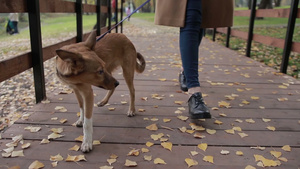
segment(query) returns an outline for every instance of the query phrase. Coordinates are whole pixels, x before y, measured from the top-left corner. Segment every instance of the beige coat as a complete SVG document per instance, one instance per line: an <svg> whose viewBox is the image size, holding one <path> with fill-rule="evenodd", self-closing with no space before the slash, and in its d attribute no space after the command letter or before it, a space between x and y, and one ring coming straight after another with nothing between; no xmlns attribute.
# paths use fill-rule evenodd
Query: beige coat
<svg viewBox="0 0 300 169"><path fill-rule="evenodd" d="M205 28L227 27L231 27L233 24L233 12L234 4L233 0L202 0L202 27ZM155 19L155 24L160 25L180 27L184 27L187 0L157 0L156 4Z"/></svg>

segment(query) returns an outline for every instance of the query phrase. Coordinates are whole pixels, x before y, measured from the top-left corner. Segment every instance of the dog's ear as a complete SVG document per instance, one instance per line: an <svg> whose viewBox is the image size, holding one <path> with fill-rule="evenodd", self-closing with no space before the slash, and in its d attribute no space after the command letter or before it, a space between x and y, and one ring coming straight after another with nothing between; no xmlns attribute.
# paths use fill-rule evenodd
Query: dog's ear
<svg viewBox="0 0 300 169"><path fill-rule="evenodd" d="M75 61L82 60L82 56L80 54L68 51L61 49L57 49L59 50L56 50L57 55L63 60L65 61L70 60Z"/></svg>
<svg viewBox="0 0 300 169"><path fill-rule="evenodd" d="M85 64L84 65L84 60L80 54L71 52L70 51L66 51L61 49L57 49L59 50L56 50L57 55L63 60L65 64L59 68L61 69L60 72L64 75L68 75L72 74L76 75L84 70Z"/></svg>
<svg viewBox="0 0 300 169"><path fill-rule="evenodd" d="M91 50L95 50L94 49L96 42L96 31L94 31L96 30L92 31L85 42L85 45L91 49Z"/></svg>

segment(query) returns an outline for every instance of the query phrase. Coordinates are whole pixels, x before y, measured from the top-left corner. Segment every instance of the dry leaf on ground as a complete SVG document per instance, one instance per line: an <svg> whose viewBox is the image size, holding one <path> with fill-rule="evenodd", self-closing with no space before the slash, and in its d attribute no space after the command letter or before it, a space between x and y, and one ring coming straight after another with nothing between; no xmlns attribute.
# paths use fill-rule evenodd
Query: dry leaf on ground
<svg viewBox="0 0 300 169"><path fill-rule="evenodd" d="M134 161L133 161L126 159L125 166L129 167L133 167L137 166L137 163Z"/></svg>
<svg viewBox="0 0 300 169"><path fill-rule="evenodd" d="M207 147L208 147L207 143L201 143L200 145L199 143L197 147L202 150L205 151L206 151Z"/></svg>
<svg viewBox="0 0 300 169"><path fill-rule="evenodd" d="M213 158L213 156L204 156L203 159L203 161L211 163L214 163Z"/></svg>
<svg viewBox="0 0 300 169"><path fill-rule="evenodd" d="M289 152L291 151L291 147L288 145L284 145L282 148L282 150Z"/></svg>
<svg viewBox="0 0 300 169"><path fill-rule="evenodd" d="M156 124L154 124L156 123L152 124L146 127L146 129L153 131L159 130L158 129L158 128Z"/></svg>
<svg viewBox="0 0 300 169"><path fill-rule="evenodd" d="M164 160L160 158L156 158L155 160L154 158L154 164L167 164Z"/></svg>
<svg viewBox="0 0 300 169"><path fill-rule="evenodd" d="M186 158L185 161L187 163L188 167L194 166L199 164L198 163L196 160L190 158Z"/></svg>
<svg viewBox="0 0 300 169"><path fill-rule="evenodd" d="M166 149L172 151L172 146L174 145L170 142L164 142L160 144Z"/></svg>
<svg viewBox="0 0 300 169"><path fill-rule="evenodd" d="M28 169L39 169L44 167L44 164L36 160L35 162L34 160L33 164L32 162Z"/></svg>

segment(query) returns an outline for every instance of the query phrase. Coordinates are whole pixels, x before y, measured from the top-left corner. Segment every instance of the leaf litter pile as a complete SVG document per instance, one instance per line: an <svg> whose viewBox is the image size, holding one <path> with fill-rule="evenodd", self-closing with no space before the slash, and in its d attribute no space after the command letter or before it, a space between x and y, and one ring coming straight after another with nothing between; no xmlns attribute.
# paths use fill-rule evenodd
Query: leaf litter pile
<svg viewBox="0 0 300 169"><path fill-rule="evenodd" d="M260 129L270 132L277 132L275 125L271 125L273 119L268 117L260 119L255 118L228 118L228 114L222 112L225 109L230 109L235 106L246 107L253 102L257 103L262 99L258 96L249 94L254 90L248 87L244 84L236 82L229 83L215 82L207 80L206 82L213 87L222 86L233 86L238 87L235 93L229 93L222 98L221 97L215 105L210 105L212 113L215 117L211 120L199 120L197 123L191 122L186 113L186 102L181 100L175 100L173 103L175 108L173 117L177 118L163 117L147 116L147 109L138 109L139 113L144 115L143 121L147 124L144 129L146 133L150 133L147 138L144 138L144 144L128 148L128 153L118 154L112 149L110 154L105 162L100 162L105 164L97 167L103 169L113 169L116 163L120 163L126 167L139 167L139 163L146 163L154 165L162 165L167 166L173 162L170 157L165 156L161 153L155 153L159 148L159 151L174 155L180 153L183 158L175 163L180 163L185 164L186 168L196 168L202 165L218 165L227 158L248 161L253 165L244 164L243 168L248 169L258 168L279 167L290 161L287 157L293 150L292 146L282 143L282 147L264 147L259 145L246 147L217 147L209 143L209 138L218 138L218 136L223 135L233 140L245 140L253 136L240 126L255 126L259 121L265 125ZM51 168L59 167L60 163L69 163L73 162L83 167L85 162L90 162L86 154L74 155L72 153L80 151L80 144L77 144L68 146L68 151L50 155L48 159L42 159L51 161ZM21 158L28 155L27 150L33 148L30 142L24 140L22 134L12 137L11 141L5 144L5 149L1 150L2 158ZM22 103L24 109L16 110L12 110L16 113L9 113L2 122L2 128L8 125L14 119L22 118L24 120L30 119L30 114L21 113L32 105L34 100L32 94L28 94L28 97L20 97ZM59 139L64 137L68 134L63 128L50 128L48 135L40 141L39 146L51 144L53 140ZM175 144L178 134L184 137L196 140L197 144L193 146L189 146L190 150L187 152L179 152L181 145ZM154 100L162 102L167 98L175 98L181 92L175 92L167 96L160 94L154 93L149 96L144 96L139 100L146 102L150 100ZM63 88L63 94L70 94L71 91L62 87L58 81L53 81L46 84L50 91L54 88ZM43 129L39 126L26 126L23 131L38 134ZM37 169L46 167L43 161L33 160L29 169ZM50 120L54 121L58 121L62 124L66 123L69 119L60 119L56 117L55 112ZM58 112L67 112L68 110L63 106L56 106L53 111ZM292 81L278 85L278 89L283 89L288 88ZM97 150L101 152L101 145L101 139L92 141L94 146L100 146ZM159 69L156 65L152 65L148 73L152 73ZM178 81L162 77L156 79L161 82L170 81ZM290 100L281 97L276 101L285 102ZM74 141L82 142L83 136L78 136ZM251 78L249 74L239 74L244 78ZM238 99L247 92L248 98ZM3 97L9 99L15 92L7 92L12 95ZM109 107L109 111L118 111L113 107ZM259 109L264 110L265 106L260 104ZM204 124L208 124L214 127L206 128ZM251 157L246 159L245 155L251 153ZM224 74L230 74L229 70L224 70ZM216 70L220 70L219 65L215 65ZM5 86L11 82L6 82L1 85ZM49 76L53 76L53 72L49 71ZM153 104L153 107L159 109L159 106ZM232 126L225 129L220 126ZM150 29L145 34L153 33ZM177 64L173 64L174 67L181 67ZM239 100L238 105L232 103ZM184 124L179 127L174 124ZM267 72L258 72L258 74L263 74ZM203 94L204 98L210 95ZM44 105L50 102L45 100ZM120 104L127 104L124 101ZM25 105L23 102L29 101ZM16 103L15 107L20 107ZM199 72L203 71L200 67ZM4 113L5 108L1 110ZM20 166L12 166L18 168Z"/></svg>

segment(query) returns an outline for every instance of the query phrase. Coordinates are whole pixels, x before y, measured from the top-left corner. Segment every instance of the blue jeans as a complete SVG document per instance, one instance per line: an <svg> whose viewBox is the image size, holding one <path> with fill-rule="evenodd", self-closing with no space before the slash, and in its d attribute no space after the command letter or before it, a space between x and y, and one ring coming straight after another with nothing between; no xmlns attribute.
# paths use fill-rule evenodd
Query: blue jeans
<svg viewBox="0 0 300 169"><path fill-rule="evenodd" d="M202 17L202 0L188 0L186 9L186 13L185 26L181 28L180 29L180 40L179 44L180 48L182 64L184 70L184 74L186 78L187 82L187 88L197 87L201 86L198 78L199 74L198 75L199 55L199 46L201 42L203 35L203 29L201 29Z"/></svg>

